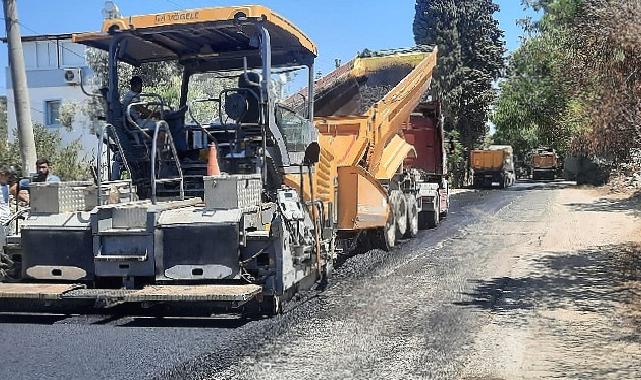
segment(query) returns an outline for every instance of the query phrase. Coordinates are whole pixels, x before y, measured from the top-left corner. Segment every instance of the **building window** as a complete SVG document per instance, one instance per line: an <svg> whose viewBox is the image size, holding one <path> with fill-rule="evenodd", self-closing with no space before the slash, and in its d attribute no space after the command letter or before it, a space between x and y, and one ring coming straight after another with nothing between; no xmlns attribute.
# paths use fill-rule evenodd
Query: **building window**
<svg viewBox="0 0 641 380"><path fill-rule="evenodd" d="M60 125L60 114L61 100L52 100L48 101L45 101L45 122L47 127L56 127Z"/></svg>

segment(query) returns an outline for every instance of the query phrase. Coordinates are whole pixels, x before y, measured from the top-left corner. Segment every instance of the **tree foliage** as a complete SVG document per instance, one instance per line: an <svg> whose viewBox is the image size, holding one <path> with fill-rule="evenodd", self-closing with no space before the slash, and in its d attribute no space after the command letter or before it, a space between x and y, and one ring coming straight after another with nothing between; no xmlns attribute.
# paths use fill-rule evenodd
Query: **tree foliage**
<svg viewBox="0 0 641 380"><path fill-rule="evenodd" d="M507 78L501 85L501 93L493 118L497 128L497 139L532 149L539 144L550 145L560 150L585 156L597 157L615 163L625 162L641 141L641 76L637 68L641 66L641 26L641 3L637 1L615 0L525 0L524 4L543 12L542 18L535 22L524 22L526 35L523 45L510 57L510 68ZM534 133L536 139L527 140Z"/></svg>
<svg viewBox="0 0 641 380"><path fill-rule="evenodd" d="M565 152L572 130L569 125L559 126L559 120L567 109L569 98L566 85L561 79L562 72L561 57L565 52L557 47L557 40L548 36L539 36L526 39L510 58L506 79L500 83L500 96L496 103L492 119L496 127L495 142L513 146L517 155L522 159L529 150L541 145L550 146L561 152Z"/></svg>
<svg viewBox="0 0 641 380"><path fill-rule="evenodd" d="M457 129L462 143L468 148L472 148L482 140L487 131L486 127L490 108L495 99L495 91L492 84L501 74L504 64L503 57L505 50L502 32L494 15L500 8L491 0L417 0L414 27L415 40L417 44L438 46L439 58L434 80L433 92L442 100L447 129Z"/></svg>
<svg viewBox="0 0 641 380"><path fill-rule="evenodd" d="M68 144L63 144L61 135L59 130L53 129L49 129L37 123L33 126L36 145L36 150L38 158L46 158L50 160L53 168L53 172L65 181L82 180L89 178L89 157L83 157L80 155L81 147L79 141L73 141ZM17 138L13 141L9 141L3 136L2 141L6 143L0 144L0 166L13 167L18 176L25 176L35 169L25 170L22 166L19 143Z"/></svg>
<svg viewBox="0 0 641 380"><path fill-rule="evenodd" d="M81 147L79 141L73 141L69 144L63 144L59 130L49 129L37 123L33 125L37 157L49 159L53 163L55 173L63 180L82 180L89 178L88 163L89 158L80 156ZM10 142L8 134L8 123L6 113L7 108L6 97L0 103L0 166L4 167L13 168L18 176L23 176L28 174L22 167L19 143L17 138ZM61 112L61 122L64 128L68 130L73 119L69 114L72 106L63 106Z"/></svg>

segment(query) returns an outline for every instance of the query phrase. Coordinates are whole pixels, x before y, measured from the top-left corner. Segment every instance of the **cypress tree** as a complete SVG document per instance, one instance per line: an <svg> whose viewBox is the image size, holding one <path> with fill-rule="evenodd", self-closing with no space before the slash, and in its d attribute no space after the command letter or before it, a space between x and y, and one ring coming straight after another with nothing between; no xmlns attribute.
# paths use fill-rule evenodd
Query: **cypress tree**
<svg viewBox="0 0 641 380"><path fill-rule="evenodd" d="M491 0L416 0L414 27L415 40L416 44L435 45L439 48L438 67L434 76L435 84L432 89L442 101L447 128L458 130L461 142L470 149L480 142L486 133L486 126L491 105L497 95L492 83L501 75L504 64L505 45L503 39L503 34L494 15L500 8Z"/></svg>

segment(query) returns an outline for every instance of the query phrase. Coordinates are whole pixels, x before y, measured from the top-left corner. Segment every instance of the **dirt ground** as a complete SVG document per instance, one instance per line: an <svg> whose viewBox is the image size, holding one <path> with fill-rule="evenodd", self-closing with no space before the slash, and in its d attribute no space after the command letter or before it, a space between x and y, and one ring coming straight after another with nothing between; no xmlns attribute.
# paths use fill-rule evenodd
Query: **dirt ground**
<svg viewBox="0 0 641 380"><path fill-rule="evenodd" d="M480 283L473 296L474 303L489 308L485 326L477 335L461 377L465 379L526 379L559 378L590 379L596 378L641 379L641 301L640 264L641 240L640 199L632 194L609 194L604 190L566 188L556 192L549 207L535 220L521 221L513 219L515 231L523 231L518 222L527 223L528 237L524 242L510 248L516 261L506 262L507 276Z"/></svg>

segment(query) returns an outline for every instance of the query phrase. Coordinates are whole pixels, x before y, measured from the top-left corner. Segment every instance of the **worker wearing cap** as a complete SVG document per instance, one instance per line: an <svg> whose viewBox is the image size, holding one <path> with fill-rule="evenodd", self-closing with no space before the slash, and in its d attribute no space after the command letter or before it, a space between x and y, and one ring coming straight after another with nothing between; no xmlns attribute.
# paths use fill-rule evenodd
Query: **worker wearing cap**
<svg viewBox="0 0 641 380"><path fill-rule="evenodd" d="M29 203L29 185L31 181L36 182L60 182L60 178L58 176L51 174L50 169L51 169L51 165L48 159L43 158L36 161L36 175L31 180L25 179L20 180L19 184L19 188L18 199L24 202Z"/></svg>

